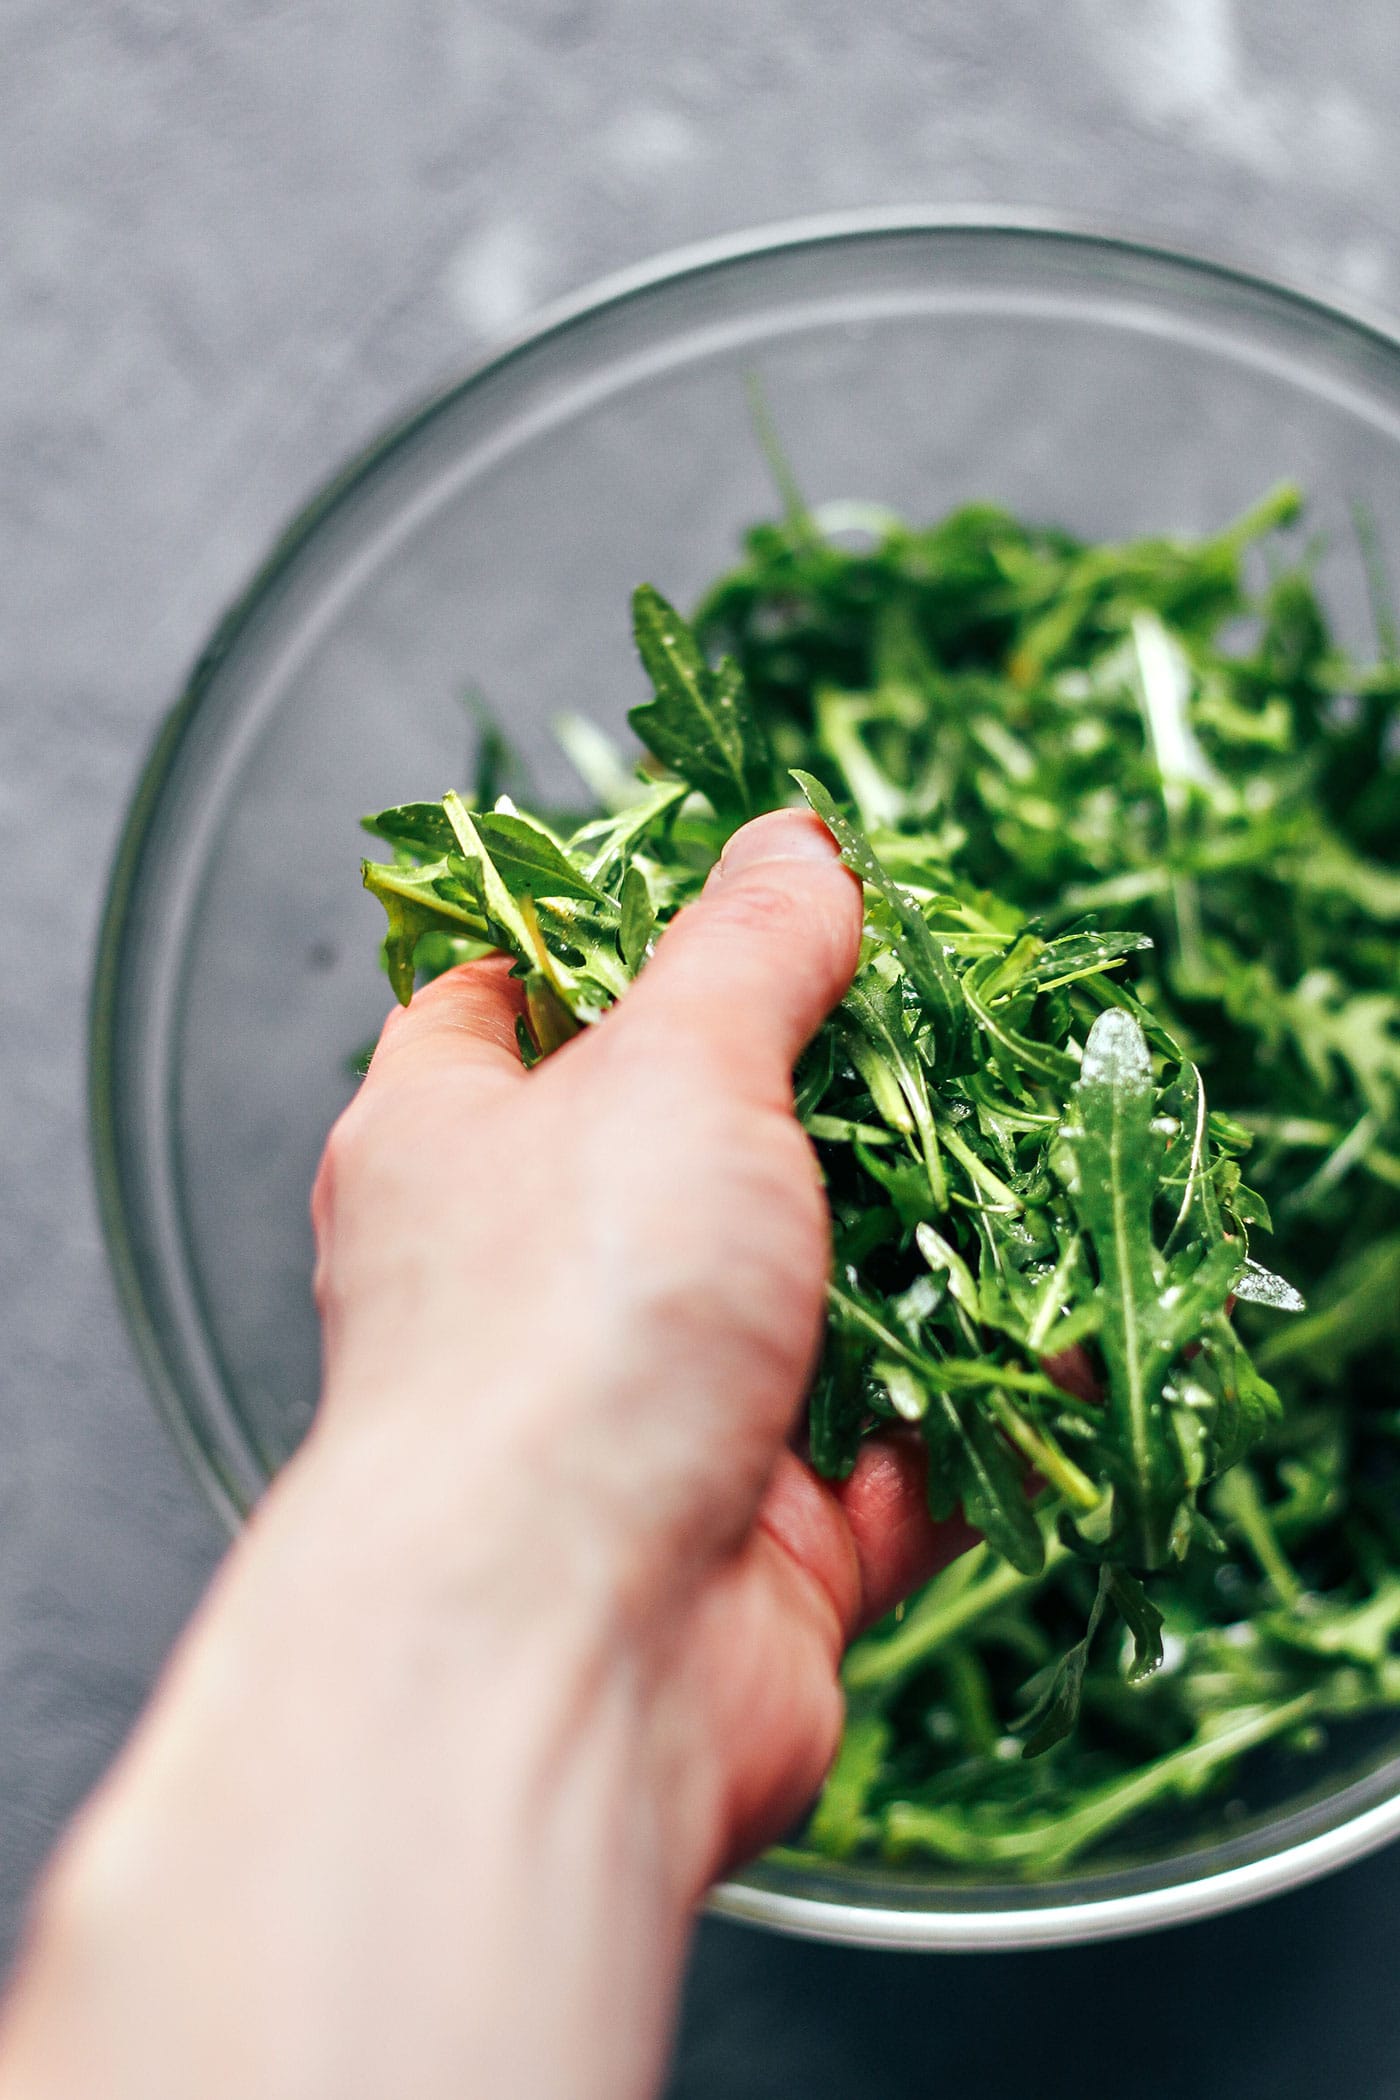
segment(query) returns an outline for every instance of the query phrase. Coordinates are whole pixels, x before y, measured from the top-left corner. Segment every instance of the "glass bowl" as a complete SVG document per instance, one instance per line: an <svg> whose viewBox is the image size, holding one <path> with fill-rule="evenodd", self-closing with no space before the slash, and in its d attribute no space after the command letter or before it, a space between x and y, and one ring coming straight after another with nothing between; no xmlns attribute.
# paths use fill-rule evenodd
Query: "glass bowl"
<svg viewBox="0 0 1400 2100"><path fill-rule="evenodd" d="M475 736L467 689L485 694L550 797L578 794L549 726L566 709L618 730L641 689L626 619L630 587L647 578L684 604L729 562L743 526L777 507L745 397L755 374L808 500L866 497L925 518L977 497L1096 536L1212 530L1285 477L1308 490L1311 520L1336 550L1321 566L1325 591L1344 638L1367 641L1362 564L1346 552L1357 506L1370 513L1383 559L1400 555L1400 345L1379 331L1284 290L1202 261L1046 226L869 214L764 233L685 254L577 300L417 412L336 477L290 528L213 638L158 739L131 810L113 873L93 996L92 1105L105 1230L126 1311L163 1413L212 1501L235 1523L306 1429L318 1384L307 1196L324 1133L352 1089L348 1062L384 1014L379 906L359 889L360 813L463 780ZM1104 1937L1220 1910L1310 1878L1400 1832L1400 1726L1380 1728L1273 1776L1241 1823L1207 1801L1157 1845L1099 1858L1056 1884L998 1886L925 1868L759 1863L712 1899L728 1914L855 1944L1000 1948Z"/></svg>

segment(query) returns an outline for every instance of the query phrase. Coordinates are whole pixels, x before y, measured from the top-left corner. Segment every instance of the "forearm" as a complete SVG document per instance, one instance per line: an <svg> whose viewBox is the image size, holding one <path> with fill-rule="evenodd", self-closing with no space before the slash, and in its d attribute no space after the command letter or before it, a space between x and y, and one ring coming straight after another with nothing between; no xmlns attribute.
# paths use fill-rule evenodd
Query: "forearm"
<svg viewBox="0 0 1400 2100"><path fill-rule="evenodd" d="M820 1340L831 1235L816 1160L790 1108L793 1063L851 978L861 939L860 892L815 820L776 812L735 835L704 892L666 931L622 1007L527 1073L517 1050L520 989L499 958L449 972L387 1026L364 1083L329 1139L312 1199L329 1392L318 1427L236 1550L124 1758L78 1824L47 1884L0 2039L0 2100L466 2100L642 2100L658 2083L692 1905L711 1873L784 1829L817 1788L840 1731L840 1646L860 1612L895 1596L859 1522L859 1467L844 1504L784 1450Z"/></svg>
<svg viewBox="0 0 1400 2100"><path fill-rule="evenodd" d="M437 1468L384 1468L369 1449L326 1445L291 1469L228 1564L125 1756L77 1824L41 1896L0 2044L0 2095L200 2100L379 2100L379 2096L646 2095L658 2080L697 1873L712 1836L664 1774L637 1653L619 1625L610 1571L569 1548L566 1567L521 1551L531 1522L504 1476L462 1492Z"/></svg>

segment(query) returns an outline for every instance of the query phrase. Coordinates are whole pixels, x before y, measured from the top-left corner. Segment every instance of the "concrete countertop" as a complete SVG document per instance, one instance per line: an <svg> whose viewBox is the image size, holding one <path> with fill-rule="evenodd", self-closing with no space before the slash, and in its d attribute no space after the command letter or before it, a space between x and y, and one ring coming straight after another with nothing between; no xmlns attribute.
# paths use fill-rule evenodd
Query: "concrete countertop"
<svg viewBox="0 0 1400 2100"><path fill-rule="evenodd" d="M319 0L9 0L0 29L0 185L7 233L0 259L0 799L7 849L6 965L0 983L3 1372L0 1415L0 1949L12 1943L26 1887L59 1826L117 1746L218 1554L221 1537L153 1417L113 1300L89 1186L83 1093L85 992L106 867L142 753L203 636L297 502L380 423L552 297L679 242L824 208L917 202L1031 204L1227 255L1356 304L1399 311L1400 14L1384 0L1325 10L1300 0L1063 0L1060 6L813 0L365 0L351 9ZM1293 2096L1400 2096L1400 2005L1386 1951L1400 1902L1400 1858L1385 1857L1266 1910L1148 1942L1032 1958L896 1959L797 1947L718 1925L702 1934L675 2074L676 2095L922 2093Z"/></svg>

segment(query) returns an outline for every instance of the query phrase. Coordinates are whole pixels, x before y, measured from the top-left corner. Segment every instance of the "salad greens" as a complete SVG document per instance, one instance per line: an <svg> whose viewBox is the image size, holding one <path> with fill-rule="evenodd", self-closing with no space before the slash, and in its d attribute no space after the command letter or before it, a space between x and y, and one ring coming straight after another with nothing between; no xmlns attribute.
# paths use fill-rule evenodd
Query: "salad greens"
<svg viewBox="0 0 1400 2100"><path fill-rule="evenodd" d="M527 988L521 1055L531 1063L601 1016L644 965L659 928L697 892L730 832L756 812L805 797L865 886L866 930L856 982L797 1068L794 1097L826 1175L835 1238L827 1341L808 1410L811 1460L829 1478L846 1475L873 1429L911 1424L927 1443L933 1513L962 1508L985 1540L851 1651L846 1740L803 1842L831 1855L920 1853L985 1873L1052 1874L1127 1823L1229 1784L1262 1744L1318 1748L1328 1725L1400 1704L1400 1416L1392 1370L1400 1319L1400 736L1400 675L1381 610L1382 660L1356 663L1332 639L1305 558L1283 552L1300 500L1284 487L1215 539L1091 545L979 504L924 529L851 503L758 526L689 624L651 587L634 594L634 637L654 692L630 717L647 754L633 776L589 724L562 731L601 808L581 826L522 811L483 780L470 808L454 794L365 820L394 855L363 870L389 917L384 959L395 991L489 946L510 951Z"/></svg>

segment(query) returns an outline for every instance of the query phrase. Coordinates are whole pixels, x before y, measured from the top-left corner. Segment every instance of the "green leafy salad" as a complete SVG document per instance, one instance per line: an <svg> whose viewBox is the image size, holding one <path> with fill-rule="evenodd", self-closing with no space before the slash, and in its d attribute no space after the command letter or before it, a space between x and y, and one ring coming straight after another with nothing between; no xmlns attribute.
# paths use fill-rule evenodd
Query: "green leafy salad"
<svg viewBox="0 0 1400 2100"><path fill-rule="evenodd" d="M811 1462L829 1479L849 1474L865 1435L899 1423L925 1438L933 1514L962 1510L984 1539L851 1651L844 1746L800 1844L830 1856L922 1857L996 1877L1052 1875L1111 1836L1137 1844L1174 1803L1214 1792L1226 1828L1246 1760L1321 1749L1336 1727L1400 1704L1400 970L1400 666L1383 606L1376 663L1357 662L1334 641L1289 528L1300 501L1285 487L1215 539L1093 545L978 504L925 529L853 503L759 525L688 623L651 587L634 594L634 637L655 695L630 715L644 750L634 771L585 723L560 730L596 801L584 823L526 811L499 792L500 739L487 737L475 795L391 808L366 822L394 854L363 869L389 916L384 958L395 991L488 947L511 952L527 989L520 1053L531 1064L601 1016L645 965L658 929L698 891L730 832L759 811L806 798L865 885L866 931L856 981L797 1069L796 1104L826 1176L835 1239L827 1335L808 1410Z"/></svg>

